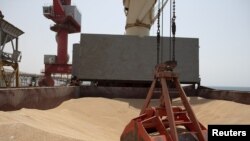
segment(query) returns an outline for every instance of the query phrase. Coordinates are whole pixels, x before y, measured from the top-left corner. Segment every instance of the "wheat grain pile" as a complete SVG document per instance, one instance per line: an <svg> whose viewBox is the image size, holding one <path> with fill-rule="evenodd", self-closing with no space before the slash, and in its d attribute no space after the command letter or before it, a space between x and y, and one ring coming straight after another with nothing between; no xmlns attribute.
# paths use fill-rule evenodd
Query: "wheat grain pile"
<svg viewBox="0 0 250 141"><path fill-rule="evenodd" d="M144 101L143 99L117 99L95 98L86 98L73 99L66 101L56 108L48 110L24 109L16 111L10 111L6 112L0 111L0 141L98 141L119 141L119 138L126 124L133 118L137 116ZM193 97L189 99L198 118L204 125L213 124L250 124L250 105L246 105L233 102L218 100L211 100ZM180 100L176 98L173 102L174 105L180 105ZM152 100L152 105L158 104L158 100Z"/></svg>

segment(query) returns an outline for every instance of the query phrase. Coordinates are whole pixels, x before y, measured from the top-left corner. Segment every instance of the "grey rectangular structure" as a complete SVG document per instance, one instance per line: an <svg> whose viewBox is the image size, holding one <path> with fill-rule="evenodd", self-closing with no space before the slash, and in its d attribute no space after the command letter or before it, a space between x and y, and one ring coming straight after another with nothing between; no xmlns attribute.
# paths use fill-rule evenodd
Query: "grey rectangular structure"
<svg viewBox="0 0 250 141"><path fill-rule="evenodd" d="M80 44L74 44L73 51L73 59L72 74L83 80L98 81L133 81L148 82L152 81L153 77L154 68L157 62L157 52L156 37L140 37L136 36L114 35L88 34L82 34ZM179 75L181 83L200 83L199 72L199 40L196 38L176 38L176 58L178 65L175 70ZM170 38L166 37L163 37L163 48L160 53L163 57L160 57L163 62L169 60L169 50Z"/></svg>

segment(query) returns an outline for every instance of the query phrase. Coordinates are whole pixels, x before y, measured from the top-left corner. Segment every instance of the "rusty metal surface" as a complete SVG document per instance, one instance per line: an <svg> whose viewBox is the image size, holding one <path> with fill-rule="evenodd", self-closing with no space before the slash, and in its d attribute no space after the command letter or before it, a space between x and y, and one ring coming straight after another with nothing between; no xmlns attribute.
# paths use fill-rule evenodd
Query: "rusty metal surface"
<svg viewBox="0 0 250 141"><path fill-rule="evenodd" d="M205 87L201 87L197 92L197 96L210 99L216 99L223 100L232 101L236 102L250 105L250 91L241 91L225 90L217 90Z"/></svg>
<svg viewBox="0 0 250 141"><path fill-rule="evenodd" d="M87 86L81 86L80 89L80 96L83 97L97 97L114 98L133 98L144 99L148 90L148 88L144 88L126 87L105 87Z"/></svg>
<svg viewBox="0 0 250 141"><path fill-rule="evenodd" d="M31 88L24 88L0 89L0 110L8 111L11 110L17 110L22 108L43 109L50 109L55 107L59 105L64 101L72 98L76 98L79 97L79 87L33 87Z"/></svg>
<svg viewBox="0 0 250 141"><path fill-rule="evenodd" d="M54 108L60 104L64 101L72 98L81 97L95 97L118 98L137 98L142 99L146 98L146 95L149 89L149 88L122 87L108 87L82 86L80 87L47 87L19 88L15 89L15 88L8 89L4 88L0 89L0 110L17 110L23 108L46 109ZM195 91L191 86L189 87L184 87L185 93L189 96L197 96L212 99L218 99L238 102L239 103L250 104L250 92L231 91L221 90L216 90L203 87ZM157 93L152 96L152 98L159 98L161 94ZM173 97L177 97L176 93Z"/></svg>

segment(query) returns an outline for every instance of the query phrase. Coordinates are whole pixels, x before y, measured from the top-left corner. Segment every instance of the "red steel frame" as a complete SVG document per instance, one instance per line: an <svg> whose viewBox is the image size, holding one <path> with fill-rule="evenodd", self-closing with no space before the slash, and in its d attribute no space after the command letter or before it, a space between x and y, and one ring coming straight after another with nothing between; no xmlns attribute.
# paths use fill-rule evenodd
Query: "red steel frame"
<svg viewBox="0 0 250 141"><path fill-rule="evenodd" d="M81 31L81 25L71 16L66 15L66 14L63 8L63 5L71 5L71 0L53 0L53 6L51 14L45 16L48 17L46 18L53 20L56 24L50 28L52 29L50 30L57 32L56 36L57 46L57 53L56 60L55 64L45 64L45 76L41 82L40 85L53 86L54 82L51 76L51 74L60 73L66 74L70 74L72 70L72 66L71 64L67 64L68 60L67 48L68 42L68 34L71 33L76 33Z"/></svg>
<svg viewBox="0 0 250 141"><path fill-rule="evenodd" d="M130 123L126 126L121 136L121 141L138 141L136 140L145 141L180 141L179 133L177 133L177 126L185 127L185 133L190 133L193 137L198 139L198 141L207 141L206 133L207 135L207 130L197 119L186 96L184 91L179 82L178 77L175 73L166 69L168 66L165 64L161 64L156 67L155 77L148 92L146 100L141 110L139 117L132 119ZM171 105L171 101L169 93L168 84L169 81L173 82L175 88L178 92L180 97L183 104L184 109L180 107L174 107ZM150 101L154 93L154 90L158 81L161 85L161 101L159 107L149 107ZM151 133L155 133L154 135Z"/></svg>

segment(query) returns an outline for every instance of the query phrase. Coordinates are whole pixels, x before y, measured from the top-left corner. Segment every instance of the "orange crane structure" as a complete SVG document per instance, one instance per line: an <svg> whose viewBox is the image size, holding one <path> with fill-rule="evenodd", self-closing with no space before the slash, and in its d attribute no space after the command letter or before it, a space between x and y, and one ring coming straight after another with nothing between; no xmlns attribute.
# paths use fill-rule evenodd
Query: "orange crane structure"
<svg viewBox="0 0 250 141"><path fill-rule="evenodd" d="M123 141L207 141L207 129L198 121L185 93L179 82L178 76L173 70L177 65L175 61L168 61L165 63L156 65L154 79L148 92L147 97L144 104L142 108L139 116L131 120L125 128L121 136L120 140ZM153 95L159 92L161 93L160 103L158 107L150 107L150 101ZM173 92L178 94L182 102L183 106L172 106L171 98L170 97ZM161 89L157 88L160 84Z"/></svg>
<svg viewBox="0 0 250 141"><path fill-rule="evenodd" d="M69 57L67 52L68 40L68 34L75 33L77 33L81 31L81 15L79 11L77 10L76 6L72 6L71 4L71 0L53 0L53 5L51 6L47 6L43 7L43 13L46 18L50 19L56 23L52 26L49 28L53 31L56 32L57 50L57 55L45 55L44 58L45 69L44 72L44 78L39 81L39 85L42 86L54 86L54 81L51 76L51 74L71 74L72 66L71 64L68 64Z"/></svg>

